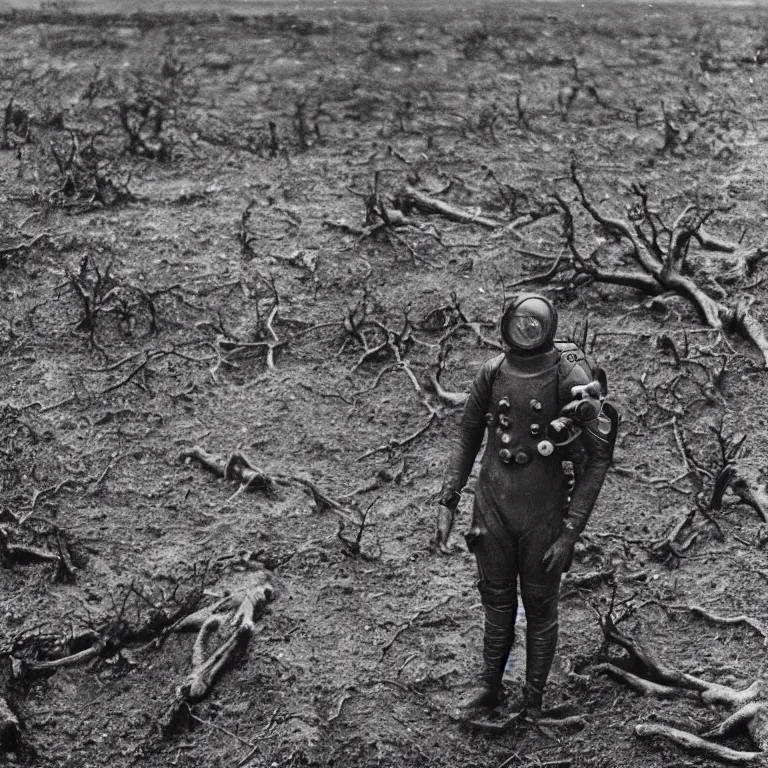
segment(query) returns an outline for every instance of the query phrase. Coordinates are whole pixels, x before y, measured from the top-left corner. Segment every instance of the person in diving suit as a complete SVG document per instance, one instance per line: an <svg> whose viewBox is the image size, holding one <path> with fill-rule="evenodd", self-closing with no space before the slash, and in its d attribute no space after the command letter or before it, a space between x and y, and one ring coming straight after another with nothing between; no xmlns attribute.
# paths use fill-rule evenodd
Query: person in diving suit
<svg viewBox="0 0 768 768"><path fill-rule="evenodd" d="M500 701L503 675L514 637L518 582L527 620L526 682L523 691L523 707L533 718L540 712L544 687L553 661L558 633L558 593L561 576L570 566L574 544L585 527L611 461L619 419L616 409L603 400L607 387L604 371L590 368L584 354L575 344L556 342L557 312L550 300L535 294L521 294L508 306L500 322L505 351L482 365L471 387L440 493L436 543L444 552L453 522L454 512L487 430L487 442L475 491L472 526L465 538L477 561L481 596L485 614L483 664L479 687L464 704L466 710L495 707ZM575 482L564 470L575 466Z"/></svg>

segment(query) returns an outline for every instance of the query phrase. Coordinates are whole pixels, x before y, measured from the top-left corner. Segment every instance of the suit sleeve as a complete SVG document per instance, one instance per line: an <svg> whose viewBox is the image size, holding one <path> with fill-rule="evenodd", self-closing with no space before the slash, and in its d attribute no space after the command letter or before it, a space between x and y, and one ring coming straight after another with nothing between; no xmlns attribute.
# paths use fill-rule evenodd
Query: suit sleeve
<svg viewBox="0 0 768 768"><path fill-rule="evenodd" d="M586 526L601 489L611 462L618 424L618 415L610 420L610 432L604 435L598 428L597 422L584 427L580 439L586 451L586 460L580 474L577 478L565 522L566 533L575 541L583 531ZM611 405L605 404L604 410L613 409Z"/></svg>
<svg viewBox="0 0 768 768"><path fill-rule="evenodd" d="M580 437L569 447L576 471L576 482L565 521L565 535L575 541L585 528L604 482L612 458L620 415L610 403L604 402L602 417L583 425ZM593 377L587 373L587 365L580 361L564 379L561 391L561 403L569 402L565 398L570 396L570 387L588 383Z"/></svg>
<svg viewBox="0 0 768 768"><path fill-rule="evenodd" d="M470 388L469 395L461 420L451 445L450 457L444 476L442 488L438 503L453 509L457 506L461 493L473 468L474 462L483 442L486 426L486 414L490 409L491 394L493 377L503 358L496 357L488 361L481 367Z"/></svg>

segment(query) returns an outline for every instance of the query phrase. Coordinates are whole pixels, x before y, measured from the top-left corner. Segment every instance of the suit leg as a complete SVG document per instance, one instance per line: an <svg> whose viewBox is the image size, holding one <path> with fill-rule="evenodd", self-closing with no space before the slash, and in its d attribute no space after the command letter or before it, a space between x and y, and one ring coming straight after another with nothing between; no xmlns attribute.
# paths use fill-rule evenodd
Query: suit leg
<svg viewBox="0 0 768 768"><path fill-rule="evenodd" d="M558 636L558 607L561 572L545 573L541 561L545 552L557 537L562 522L561 518L555 520L551 526L541 524L521 538L519 553L521 594L527 618L526 689L525 694L526 704L532 708L540 709L543 694L555 654Z"/></svg>
<svg viewBox="0 0 768 768"><path fill-rule="evenodd" d="M514 638L515 621L517 610L517 574L516 549L507 530L491 531L481 525L475 525L467 537L470 548L476 557L479 577L478 585L484 610L484 629L482 682L489 688L499 689Z"/></svg>

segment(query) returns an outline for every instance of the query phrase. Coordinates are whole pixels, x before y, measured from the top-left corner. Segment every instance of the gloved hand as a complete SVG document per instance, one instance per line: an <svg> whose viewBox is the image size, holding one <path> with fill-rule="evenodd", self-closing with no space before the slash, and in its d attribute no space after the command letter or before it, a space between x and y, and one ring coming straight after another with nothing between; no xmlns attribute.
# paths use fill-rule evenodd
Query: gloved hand
<svg viewBox="0 0 768 768"><path fill-rule="evenodd" d="M542 559L542 563L547 574L555 570L564 571L570 568L575 540L572 534L564 531L545 553Z"/></svg>
<svg viewBox="0 0 768 768"><path fill-rule="evenodd" d="M448 545L448 541L454 522L454 510L446 506L439 504L436 523L435 540L435 544L439 552L446 554L451 553Z"/></svg>

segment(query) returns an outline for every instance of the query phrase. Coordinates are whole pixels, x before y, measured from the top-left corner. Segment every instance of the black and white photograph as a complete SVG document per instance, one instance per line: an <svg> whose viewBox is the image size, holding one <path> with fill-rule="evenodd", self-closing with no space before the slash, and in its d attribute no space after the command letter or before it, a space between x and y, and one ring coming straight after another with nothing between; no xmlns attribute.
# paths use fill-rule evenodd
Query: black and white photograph
<svg viewBox="0 0 768 768"><path fill-rule="evenodd" d="M768 0L0 0L0 765L51 768L680 768L768 763Z"/></svg>

